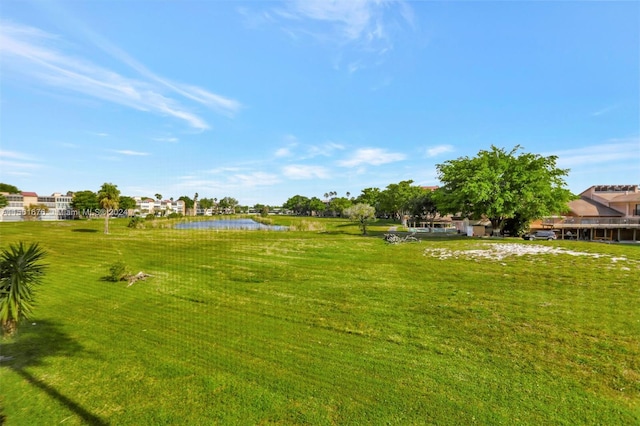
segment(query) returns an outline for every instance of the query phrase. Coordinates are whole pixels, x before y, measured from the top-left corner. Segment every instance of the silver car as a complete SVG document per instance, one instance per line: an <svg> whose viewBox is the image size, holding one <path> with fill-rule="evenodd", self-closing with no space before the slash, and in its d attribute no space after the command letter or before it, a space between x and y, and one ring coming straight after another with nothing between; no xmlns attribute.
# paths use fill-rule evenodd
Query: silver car
<svg viewBox="0 0 640 426"><path fill-rule="evenodd" d="M550 240L548 241L557 239L557 237L554 231L548 230L544 230L540 231L537 231L531 234L525 234L522 239L529 240L543 239Z"/></svg>

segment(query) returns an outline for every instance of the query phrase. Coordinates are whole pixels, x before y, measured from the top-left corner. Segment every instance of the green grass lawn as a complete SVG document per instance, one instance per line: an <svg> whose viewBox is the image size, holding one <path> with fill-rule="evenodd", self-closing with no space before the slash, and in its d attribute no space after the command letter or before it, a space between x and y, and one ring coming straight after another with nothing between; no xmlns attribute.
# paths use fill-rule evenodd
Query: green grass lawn
<svg viewBox="0 0 640 426"><path fill-rule="evenodd" d="M379 237L388 224L375 225L369 237L358 236L357 226L338 220L315 220L280 217L275 224L293 224L308 231L281 232L176 230L167 228L127 229L125 220L111 220L111 235L102 234L102 220L65 222L0 224L1 248L18 241L39 242L47 251L48 273L39 291L34 318L22 325L16 338L2 340L1 354L14 359L0 363L0 402L7 425L94 424L283 424L429 424L448 425L579 424L640 425L640 247L567 241L541 242L495 240L501 242L558 247L608 256L598 258L565 254L512 257L501 260L476 260L463 257L442 260L425 254L425 249L462 250L481 247L487 240L443 238L390 246ZM104 281L109 264L123 260L133 273L145 271L154 277L131 285Z"/></svg>

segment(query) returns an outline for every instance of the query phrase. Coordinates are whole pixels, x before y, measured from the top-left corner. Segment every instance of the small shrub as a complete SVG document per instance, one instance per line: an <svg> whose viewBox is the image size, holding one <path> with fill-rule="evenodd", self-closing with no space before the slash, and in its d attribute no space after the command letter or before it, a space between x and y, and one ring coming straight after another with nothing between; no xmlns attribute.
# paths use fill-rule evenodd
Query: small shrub
<svg viewBox="0 0 640 426"><path fill-rule="evenodd" d="M145 220L150 221L152 221L156 219L156 216L154 214L150 213L146 215Z"/></svg>
<svg viewBox="0 0 640 426"><path fill-rule="evenodd" d="M322 223L315 221L303 220L298 223L291 225L291 230L302 231L309 231L326 232L326 226Z"/></svg>
<svg viewBox="0 0 640 426"><path fill-rule="evenodd" d="M181 213L173 212L166 216L170 219L173 219L182 217L182 215Z"/></svg>
<svg viewBox="0 0 640 426"><path fill-rule="evenodd" d="M143 228L144 226L144 221L141 216L136 216L131 218L127 226L130 228Z"/></svg>
<svg viewBox="0 0 640 426"><path fill-rule="evenodd" d="M108 269L108 274L106 278L107 281L116 282L120 281L124 277L127 275L127 268L125 262L120 261L110 265Z"/></svg>

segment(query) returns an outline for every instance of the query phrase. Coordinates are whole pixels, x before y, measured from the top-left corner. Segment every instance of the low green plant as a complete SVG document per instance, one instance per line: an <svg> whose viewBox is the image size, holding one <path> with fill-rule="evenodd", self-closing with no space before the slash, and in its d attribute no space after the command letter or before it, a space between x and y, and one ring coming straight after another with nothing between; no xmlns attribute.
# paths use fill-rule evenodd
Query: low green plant
<svg viewBox="0 0 640 426"><path fill-rule="evenodd" d="M108 273L106 277L107 281L116 282L120 281L123 277L127 275L127 267L125 263L121 261L119 261L112 264L108 267Z"/></svg>
<svg viewBox="0 0 640 426"><path fill-rule="evenodd" d="M126 225L130 228L135 228L133 229L139 228L143 228L144 226L144 220L143 218L139 216L135 216L130 219L128 225Z"/></svg>
<svg viewBox="0 0 640 426"><path fill-rule="evenodd" d="M27 247L21 242L11 246L0 253L0 321L3 333L10 336L16 333L18 321L29 318L33 308L34 298L34 286L40 284L44 273L45 265L41 263L47 253L36 243L32 243Z"/></svg>
<svg viewBox="0 0 640 426"><path fill-rule="evenodd" d="M150 221L152 221L156 219L156 216L154 214L150 213L145 216L145 220Z"/></svg>

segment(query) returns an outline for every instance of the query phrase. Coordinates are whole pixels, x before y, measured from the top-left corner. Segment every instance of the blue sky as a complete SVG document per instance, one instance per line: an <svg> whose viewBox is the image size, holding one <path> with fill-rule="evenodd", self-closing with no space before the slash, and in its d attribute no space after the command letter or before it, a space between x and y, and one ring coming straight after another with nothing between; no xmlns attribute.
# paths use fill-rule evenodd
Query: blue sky
<svg viewBox="0 0 640 426"><path fill-rule="evenodd" d="M319 196L331 191L356 195L365 187L379 187L409 179L420 185L437 185L436 164L496 146L510 149L519 143L526 152L558 156L558 166L572 169L567 179L569 189L577 193L594 184L640 184L640 2L516 2L286 1L4 1L0 7L0 180L40 194L99 188L103 182L114 182L126 196L162 194L167 198L199 193L201 197L235 197L243 204L281 204L294 195Z"/></svg>

